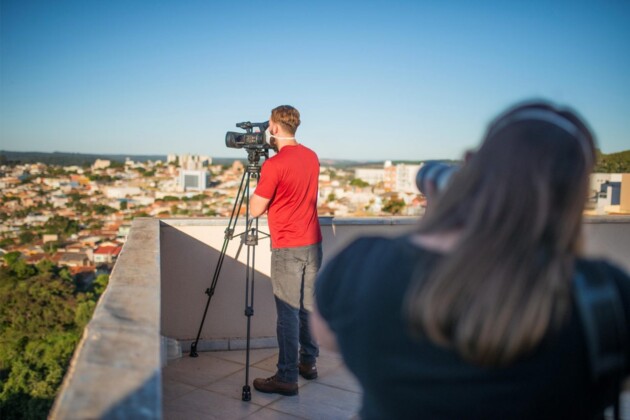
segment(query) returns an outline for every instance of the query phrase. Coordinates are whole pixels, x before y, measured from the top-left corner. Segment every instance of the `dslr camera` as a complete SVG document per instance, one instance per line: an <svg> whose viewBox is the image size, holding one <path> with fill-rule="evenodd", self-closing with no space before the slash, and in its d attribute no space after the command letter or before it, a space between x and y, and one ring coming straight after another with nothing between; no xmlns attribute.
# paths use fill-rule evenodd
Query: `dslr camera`
<svg viewBox="0 0 630 420"><path fill-rule="evenodd" d="M226 134L225 141L227 147L237 149L244 148L248 150L254 150L258 149L263 150L267 150L271 147L267 142L265 136L265 132L269 126L269 122L253 123L248 121L235 124L237 128L245 129L245 133L228 131Z"/></svg>

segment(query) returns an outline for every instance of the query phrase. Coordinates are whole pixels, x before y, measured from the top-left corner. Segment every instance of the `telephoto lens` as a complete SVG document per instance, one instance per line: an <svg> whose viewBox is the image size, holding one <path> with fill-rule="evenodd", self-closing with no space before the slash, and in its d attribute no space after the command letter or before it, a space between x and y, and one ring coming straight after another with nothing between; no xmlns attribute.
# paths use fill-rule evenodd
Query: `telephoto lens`
<svg viewBox="0 0 630 420"><path fill-rule="evenodd" d="M428 186L430 182L433 186L435 192L441 192L446 188L452 176L460 167L456 165L451 165L439 162L428 162L423 165L418 172L416 178L416 184L421 193L427 196L429 192Z"/></svg>

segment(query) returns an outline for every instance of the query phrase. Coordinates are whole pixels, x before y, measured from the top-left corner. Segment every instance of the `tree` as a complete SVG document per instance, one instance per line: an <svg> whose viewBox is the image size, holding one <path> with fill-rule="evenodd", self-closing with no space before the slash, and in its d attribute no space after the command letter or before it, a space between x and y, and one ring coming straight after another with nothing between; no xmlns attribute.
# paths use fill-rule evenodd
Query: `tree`
<svg viewBox="0 0 630 420"><path fill-rule="evenodd" d="M396 197L392 197L391 199L385 201L382 210L385 212L393 214L391 215L396 215L401 214L402 210L405 206L405 201Z"/></svg>
<svg viewBox="0 0 630 420"><path fill-rule="evenodd" d="M51 261L47 259L43 259L36 264L37 271L41 274L45 274L52 273L56 267L54 263Z"/></svg>
<svg viewBox="0 0 630 420"><path fill-rule="evenodd" d="M35 419L46 418L83 329L91 317L97 301L108 281L108 276L99 276L89 292L83 293L78 290L74 282L68 280L68 272L45 260L37 264L37 268L26 277L18 276L17 270L28 265L19 258L19 252L4 257L13 263L8 267L0 268L0 364L0 412L3 419L31 418Z"/></svg>
<svg viewBox="0 0 630 420"><path fill-rule="evenodd" d="M20 279L26 279L33 276L37 274L37 270L34 265L28 264L24 259L19 259L10 267L11 271Z"/></svg>
<svg viewBox="0 0 630 420"><path fill-rule="evenodd" d="M109 206L102 204L95 204L93 207L93 212L99 215L104 215L111 214L116 212L116 209L113 208Z"/></svg>
<svg viewBox="0 0 630 420"><path fill-rule="evenodd" d="M597 154L597 163L594 169L594 172L607 173L625 173L630 172L630 149L622 152L610 154L602 154L598 149Z"/></svg>
<svg viewBox="0 0 630 420"><path fill-rule="evenodd" d="M55 215L49 219L44 225L45 232L51 234L66 235L66 236L78 233L79 229L79 225L77 221L60 215Z"/></svg>
<svg viewBox="0 0 630 420"><path fill-rule="evenodd" d="M3 257L5 261L5 262L9 268L23 256L20 252L14 251L15 252L10 252L5 254Z"/></svg>
<svg viewBox="0 0 630 420"><path fill-rule="evenodd" d="M32 243L36 236L32 231L31 231L26 230L19 233L18 237L21 244L26 245Z"/></svg>
<svg viewBox="0 0 630 420"><path fill-rule="evenodd" d="M361 188L364 188L370 185L370 184L366 182L359 178L355 178L351 180L350 185L353 186Z"/></svg>
<svg viewBox="0 0 630 420"><path fill-rule="evenodd" d="M0 247L5 248L5 247L9 247L15 244L15 242L13 238L11 238L5 237L7 238L2 238L0 241Z"/></svg>
<svg viewBox="0 0 630 420"><path fill-rule="evenodd" d="M120 204L120 210L127 210L128 206L128 202L126 201L121 201Z"/></svg>

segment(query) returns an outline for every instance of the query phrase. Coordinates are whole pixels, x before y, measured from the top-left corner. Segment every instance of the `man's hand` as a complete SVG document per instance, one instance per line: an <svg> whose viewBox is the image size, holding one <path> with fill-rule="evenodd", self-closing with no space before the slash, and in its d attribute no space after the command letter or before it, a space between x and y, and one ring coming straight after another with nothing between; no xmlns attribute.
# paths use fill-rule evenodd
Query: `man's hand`
<svg viewBox="0 0 630 420"><path fill-rule="evenodd" d="M264 198L253 193L250 198L249 207L250 215L255 218L258 217L266 212L270 199Z"/></svg>

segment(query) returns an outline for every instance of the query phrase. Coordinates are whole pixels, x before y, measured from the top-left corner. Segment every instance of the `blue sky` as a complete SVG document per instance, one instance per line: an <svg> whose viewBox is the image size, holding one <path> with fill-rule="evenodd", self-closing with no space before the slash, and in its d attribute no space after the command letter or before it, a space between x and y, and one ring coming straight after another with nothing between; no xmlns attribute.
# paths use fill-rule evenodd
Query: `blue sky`
<svg viewBox="0 0 630 420"><path fill-rule="evenodd" d="M476 147L489 120L508 105L527 98L541 97L572 106L584 116L596 133L600 147L606 154L630 149L630 1L572 2L533 1L437 2L405 1L233 1L56 1L0 0L0 149L23 151L61 151L87 153L145 154L192 153L223 157L244 157L244 151L225 148L224 136L238 121L266 121L272 108L283 103L296 106L303 116L297 139L317 152L323 158L374 160L458 158L466 149Z"/></svg>

